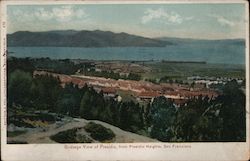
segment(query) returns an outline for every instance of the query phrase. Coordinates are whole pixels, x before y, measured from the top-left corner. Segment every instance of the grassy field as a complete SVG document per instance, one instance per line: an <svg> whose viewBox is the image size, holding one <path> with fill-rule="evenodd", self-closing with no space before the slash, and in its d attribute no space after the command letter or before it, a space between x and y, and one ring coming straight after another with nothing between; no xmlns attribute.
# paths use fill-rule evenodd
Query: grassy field
<svg viewBox="0 0 250 161"><path fill-rule="evenodd" d="M149 63L146 63L145 66L149 66L152 70L151 72L145 73L141 76L146 79L154 79L161 78L165 76L167 76L173 79L178 79L183 80L190 76L199 76L218 77L239 78L245 78L245 67L242 65L237 65L217 64L212 64L192 63L182 63L162 62L153 62Z"/></svg>

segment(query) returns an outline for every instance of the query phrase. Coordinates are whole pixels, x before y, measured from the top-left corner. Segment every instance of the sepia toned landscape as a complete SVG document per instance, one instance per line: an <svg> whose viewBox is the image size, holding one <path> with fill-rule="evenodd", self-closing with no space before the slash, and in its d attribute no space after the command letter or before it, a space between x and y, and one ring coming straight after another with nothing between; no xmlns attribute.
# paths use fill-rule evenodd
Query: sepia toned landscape
<svg viewBox="0 0 250 161"><path fill-rule="evenodd" d="M146 4L142 5L122 4L107 5L73 5L15 6L8 6L8 29L7 42L8 46L7 67L7 112L8 116L7 144L60 143L129 143L152 142L242 142L246 141L246 80L245 55L245 28L237 26L245 21L237 17L244 17L244 5L233 4L223 7L218 4L184 4L174 5ZM121 15L114 15L110 20L110 9L114 12L119 10ZM130 17L126 11L129 7L136 17ZM201 9L208 11L198 16L196 12L201 13ZM201 18L208 18L205 22L201 23ZM99 10L103 15L96 14L95 10ZM21 14L24 19L17 19Z"/></svg>

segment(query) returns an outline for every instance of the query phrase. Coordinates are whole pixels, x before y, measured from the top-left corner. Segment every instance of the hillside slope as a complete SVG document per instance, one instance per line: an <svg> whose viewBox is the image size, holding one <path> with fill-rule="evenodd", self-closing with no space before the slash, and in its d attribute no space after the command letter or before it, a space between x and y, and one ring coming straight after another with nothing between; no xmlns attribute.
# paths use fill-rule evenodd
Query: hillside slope
<svg viewBox="0 0 250 161"><path fill-rule="evenodd" d="M57 143L50 139L50 136L54 135L60 132L75 128L79 128L83 127L88 123L91 121L101 125L112 130L113 131L115 135L115 139L112 141L115 143L123 143L144 142L158 142L157 140L136 134L122 130L119 128L109 124L101 121L93 120L78 119L74 118L75 119L69 119L63 122L60 122L63 124L53 124L49 126L46 130L37 129L31 130L24 134L13 137L8 137L8 142L18 142L37 143ZM96 139L95 142L99 142Z"/></svg>

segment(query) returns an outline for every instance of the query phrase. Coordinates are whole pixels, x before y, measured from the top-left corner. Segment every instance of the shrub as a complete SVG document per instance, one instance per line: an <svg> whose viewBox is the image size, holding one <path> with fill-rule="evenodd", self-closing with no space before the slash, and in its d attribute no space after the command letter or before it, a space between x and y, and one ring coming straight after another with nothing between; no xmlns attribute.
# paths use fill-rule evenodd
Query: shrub
<svg viewBox="0 0 250 161"><path fill-rule="evenodd" d="M115 136L115 135L112 130L108 129L110 128L105 128L105 127L99 124L93 123L95 122L91 122L87 124L84 128L87 132L89 132L91 137L96 140L103 142L104 141L113 139Z"/></svg>
<svg viewBox="0 0 250 161"><path fill-rule="evenodd" d="M93 141L84 135L78 134L77 135L77 131L81 129L82 128L74 128L72 129L71 129L57 133L57 134L50 136L50 140L51 139L59 143L90 143Z"/></svg>
<svg viewBox="0 0 250 161"><path fill-rule="evenodd" d="M11 123L15 125L15 126L29 128L34 128L36 127L31 124L26 122L25 122L22 120L10 120L9 124L10 123L11 125Z"/></svg>
<svg viewBox="0 0 250 161"><path fill-rule="evenodd" d="M38 120L47 121L53 123L55 122L56 118L52 115L44 113L43 114L39 114L37 117Z"/></svg>

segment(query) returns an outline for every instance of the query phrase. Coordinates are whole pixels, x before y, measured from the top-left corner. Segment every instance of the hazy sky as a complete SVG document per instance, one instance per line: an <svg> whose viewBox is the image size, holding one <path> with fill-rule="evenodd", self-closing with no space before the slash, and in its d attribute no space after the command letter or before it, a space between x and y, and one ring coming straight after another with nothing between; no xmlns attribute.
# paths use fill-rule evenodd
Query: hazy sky
<svg viewBox="0 0 250 161"><path fill-rule="evenodd" d="M8 6L7 10L8 26L8 33L12 33L18 31L37 31L60 30L70 29L79 30L97 30L95 29L117 32L123 32L150 37L162 37L166 36L171 37L185 37L192 38L213 39L236 38L245 38L245 11L244 4L153 4L118 4L114 5L108 4L100 4L96 5L90 4L85 4L81 5L77 5L16 5Z"/></svg>

